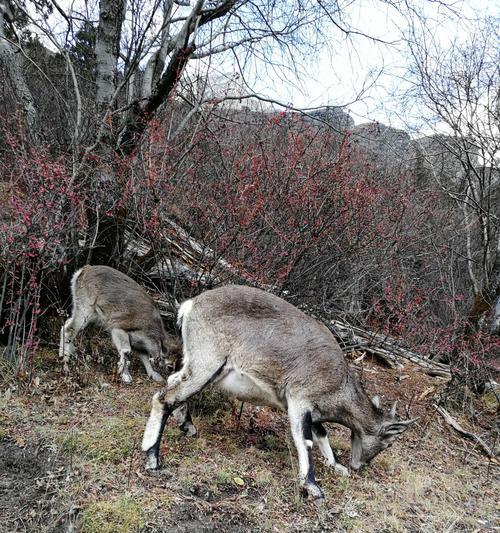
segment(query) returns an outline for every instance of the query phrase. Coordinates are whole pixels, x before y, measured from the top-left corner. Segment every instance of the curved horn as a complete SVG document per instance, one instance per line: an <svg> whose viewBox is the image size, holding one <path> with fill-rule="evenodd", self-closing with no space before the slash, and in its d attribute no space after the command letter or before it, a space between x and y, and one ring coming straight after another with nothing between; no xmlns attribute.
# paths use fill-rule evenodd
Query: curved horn
<svg viewBox="0 0 500 533"><path fill-rule="evenodd" d="M396 400L393 405L391 409L390 414L391 418L395 418L396 414L397 400Z"/></svg>

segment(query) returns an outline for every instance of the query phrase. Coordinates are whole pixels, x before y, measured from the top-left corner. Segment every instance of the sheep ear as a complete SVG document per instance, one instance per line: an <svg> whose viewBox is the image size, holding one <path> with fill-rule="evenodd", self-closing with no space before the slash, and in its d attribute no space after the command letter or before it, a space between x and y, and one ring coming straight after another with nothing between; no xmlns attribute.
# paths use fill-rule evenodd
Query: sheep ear
<svg viewBox="0 0 500 533"><path fill-rule="evenodd" d="M412 419L403 421L391 422L388 423L383 426L382 431L383 436L396 436L402 433L408 429L411 425L417 421L420 417Z"/></svg>
<svg viewBox="0 0 500 533"><path fill-rule="evenodd" d="M377 395L376 394L371 400L373 404L376 408L380 408L380 397Z"/></svg>

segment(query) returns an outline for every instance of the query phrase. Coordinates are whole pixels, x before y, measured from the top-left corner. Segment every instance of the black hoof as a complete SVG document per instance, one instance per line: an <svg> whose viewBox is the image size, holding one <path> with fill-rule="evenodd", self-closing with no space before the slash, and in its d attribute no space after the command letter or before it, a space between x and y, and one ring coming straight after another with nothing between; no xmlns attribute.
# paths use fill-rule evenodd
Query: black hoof
<svg viewBox="0 0 500 533"><path fill-rule="evenodd" d="M304 497L310 497L314 502L317 507L320 507L324 501L324 495L321 489L317 484L309 484L302 486L302 493Z"/></svg>
<svg viewBox="0 0 500 533"><path fill-rule="evenodd" d="M188 422L182 425L181 428L185 436L190 437L194 437L197 433L197 429L192 423Z"/></svg>
<svg viewBox="0 0 500 533"><path fill-rule="evenodd" d="M155 450L151 449L146 452L146 456L145 469L148 473L154 473L159 471L160 470L160 466L159 457Z"/></svg>
<svg viewBox="0 0 500 533"><path fill-rule="evenodd" d="M321 509L325 501L324 496L316 496L314 499L314 503L316 507L318 510Z"/></svg>

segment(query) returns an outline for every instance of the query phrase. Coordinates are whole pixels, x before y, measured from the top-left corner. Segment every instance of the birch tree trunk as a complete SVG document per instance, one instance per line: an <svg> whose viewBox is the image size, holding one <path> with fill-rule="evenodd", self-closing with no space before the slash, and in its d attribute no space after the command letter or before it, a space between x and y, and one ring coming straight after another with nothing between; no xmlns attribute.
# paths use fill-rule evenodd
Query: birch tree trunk
<svg viewBox="0 0 500 533"><path fill-rule="evenodd" d="M166 0L163 15L163 27L159 49L152 57L147 65L141 91L142 98L141 102L134 106L128 117L117 144L119 152L129 154L134 151L150 120L174 89L187 64L196 48L195 41L196 30L204 25L228 14L236 4L236 0L228 0L221 2L213 8L204 9L205 0L197 0L194 4L182 27L174 36L170 36L169 29L169 21L173 2ZM166 58L171 55L167 66L165 68Z"/></svg>
<svg viewBox="0 0 500 533"><path fill-rule="evenodd" d="M151 94L153 86L157 83L164 69L167 55L168 55L170 40L169 22L171 17L172 9L174 3L173 0L164 0L162 28L160 36L160 45L157 51L150 57L145 70L142 86L142 98L145 99L149 98Z"/></svg>
<svg viewBox="0 0 500 533"><path fill-rule="evenodd" d="M99 24L95 48L96 64L96 102L99 112L101 112L107 109L113 98L116 88L115 83L117 66L122 29L126 8L126 0L100 0L99 7Z"/></svg>
<svg viewBox="0 0 500 533"><path fill-rule="evenodd" d="M16 53L16 49L7 39L5 30L7 21L12 21L13 17L5 0L0 0L0 63L6 73L8 79L12 85L13 93L21 108L27 124L29 134L34 142L38 143L39 139L39 123L38 116L33 97L29 88L26 83L22 70L21 60L22 56L20 53Z"/></svg>
<svg viewBox="0 0 500 533"><path fill-rule="evenodd" d="M99 22L95 47L96 69L96 88L95 97L98 121L95 150L105 155L114 151L114 141L109 129L109 114L112 110L116 97L116 88L117 68L120 51L120 42L126 9L126 0L99 0ZM100 216L98 210L89 209L87 216L94 237L90 246L86 262L97 264L109 264L114 265L118 263L123 249L123 217L116 215L112 217ZM115 176L103 172L91 178L95 180L115 180ZM113 173L111 164L108 172Z"/></svg>

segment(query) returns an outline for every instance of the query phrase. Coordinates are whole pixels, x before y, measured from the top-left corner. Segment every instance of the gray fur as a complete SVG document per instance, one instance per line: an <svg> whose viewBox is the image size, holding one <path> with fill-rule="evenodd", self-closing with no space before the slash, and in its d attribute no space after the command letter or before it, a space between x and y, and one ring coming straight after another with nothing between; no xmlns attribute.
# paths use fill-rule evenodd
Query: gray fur
<svg viewBox="0 0 500 533"><path fill-rule="evenodd" d="M227 286L206 292L182 305L179 313L182 329L184 359L182 369L169 377L166 387L153 397L153 407L146 429L142 445L148 456L147 467L153 469L159 466L159 444L166 419L171 412L210 382L242 401L279 408L288 412L292 434L299 458L300 481L302 488L318 502L322 500L323 495L314 478L310 449L312 445L311 435L328 463L341 475L348 474L347 470L336 462L321 422L337 422L352 429L352 443L351 468L358 469L391 444L395 437L406 429L412 421L401 422L394 416L381 410L377 398L373 402L364 391L357 377L346 361L336 340L327 328L282 299L259 289L241 286Z"/></svg>
<svg viewBox="0 0 500 533"><path fill-rule="evenodd" d="M168 352L175 351L175 342L166 332L157 305L142 287L125 274L106 266L85 266L73 275L71 284L73 303L72 315L61 328L60 353L67 371L69 359L75 352L73 341L77 334L88 325L92 323L103 326L110 334L113 342L120 356L118 370L122 380L128 383L132 381L129 371L129 357L133 349L137 351L149 377L159 382L165 381L161 375L152 368L151 360L160 362L173 367L173 355Z"/></svg>

